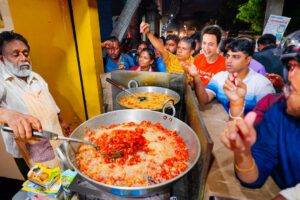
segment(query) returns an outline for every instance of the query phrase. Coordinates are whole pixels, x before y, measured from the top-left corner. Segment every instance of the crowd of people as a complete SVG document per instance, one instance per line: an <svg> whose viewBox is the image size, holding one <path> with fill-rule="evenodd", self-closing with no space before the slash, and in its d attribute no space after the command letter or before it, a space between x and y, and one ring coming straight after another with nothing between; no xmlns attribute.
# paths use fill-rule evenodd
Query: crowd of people
<svg viewBox="0 0 300 200"><path fill-rule="evenodd" d="M213 25L204 27L201 33L196 33L192 36L179 38L174 35L169 35L165 42L150 32L150 25L142 22L140 26L140 32L148 37L149 43L142 42L138 46L138 52L136 62L129 70L186 73L188 79L188 83L192 86L201 105L209 103L215 98L223 105L229 116L230 120L220 137L225 146L234 153L234 167L237 179L246 187L254 188L261 187L270 175L282 190L278 198L289 198L296 194L300 186L295 187L300 181L299 167L300 163L300 155L297 150L300 140L300 30L288 36L280 45L276 45L276 37L271 34L265 34L258 38L256 44L253 37L243 35L232 38L222 38L222 31L219 26ZM113 69L124 69L121 64L122 54L119 53L119 57L114 61L120 64ZM112 51L107 45L106 51L109 58ZM110 72L110 64L106 62L105 71ZM157 63L163 63L165 67L156 67ZM155 58L150 51L158 52ZM147 56L148 62L144 62ZM145 67L146 63L150 67Z"/></svg>
<svg viewBox="0 0 300 200"><path fill-rule="evenodd" d="M170 35L165 39L156 37L150 30L149 23L141 22L140 27L140 33L146 35L150 43L142 41L138 44L134 56L130 52L121 52L120 43L115 36L100 44L106 53L104 60L105 72L111 72L115 70L131 70L138 71L184 73L188 76L187 82L192 86L201 105L206 104L216 99L223 105L229 116L230 120L220 136L225 146L233 152L235 174L242 185L253 188L261 187L270 175L283 191L277 198L289 198L298 187L287 189L296 186L300 181L300 154L297 150L300 143L300 31L291 34L280 45L276 45L276 38L271 34L262 35L257 41L256 51L254 39L248 36L239 36L235 38L222 38L222 31L219 26L211 25L204 27L201 33L196 33L191 37L185 37L179 38L175 35ZM12 32L5 31L0 34L0 122L5 123L13 129L14 135L2 132L7 151L13 156L20 170L25 178L30 166L37 162L41 162L52 167L57 165L54 149L59 143L46 140L36 140L31 138L32 129L40 130L44 129L62 134L59 122L59 109L50 93L46 82L36 73L32 71L30 56L30 47L27 41L22 35Z"/></svg>

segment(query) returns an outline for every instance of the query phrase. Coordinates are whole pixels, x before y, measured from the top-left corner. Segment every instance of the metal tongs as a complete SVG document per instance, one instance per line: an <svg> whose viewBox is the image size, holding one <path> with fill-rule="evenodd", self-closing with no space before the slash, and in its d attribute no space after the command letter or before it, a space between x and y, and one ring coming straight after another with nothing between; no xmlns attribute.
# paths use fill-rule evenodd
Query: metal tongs
<svg viewBox="0 0 300 200"><path fill-rule="evenodd" d="M146 100L146 97L140 97L126 89L126 88L119 83L109 78L105 78L107 79L105 80L114 86L131 95L140 101L142 101Z"/></svg>
<svg viewBox="0 0 300 200"><path fill-rule="evenodd" d="M58 135L58 134L48 131L44 131L40 132L36 131L33 131L32 134L33 137L46 138L44 139L53 140L62 140L70 142L83 143L91 145L96 148L97 151L100 148L97 145L90 141L78 139L72 138L61 136ZM8 132L13 133L13 131L10 127L4 126L3 125L2 130Z"/></svg>

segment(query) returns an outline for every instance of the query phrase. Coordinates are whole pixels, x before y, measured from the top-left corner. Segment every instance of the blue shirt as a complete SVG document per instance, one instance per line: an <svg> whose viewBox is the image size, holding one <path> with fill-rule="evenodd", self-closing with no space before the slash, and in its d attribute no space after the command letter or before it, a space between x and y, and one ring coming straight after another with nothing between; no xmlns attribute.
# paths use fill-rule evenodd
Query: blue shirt
<svg viewBox="0 0 300 200"><path fill-rule="evenodd" d="M255 72L251 69L249 69L247 76L243 79L243 83L246 84L247 88L247 92L245 98L245 114L254 108L258 101L266 95L271 93L275 93L275 90L272 84L267 78L262 75ZM205 89L214 94L218 101L223 105L227 112L228 112L229 108L229 100L226 95L223 89L223 87L224 83L227 78L229 73L226 71L222 71L213 76L213 77L210 81L206 87L207 88Z"/></svg>
<svg viewBox="0 0 300 200"><path fill-rule="evenodd" d="M125 66L125 69L128 70L132 67L135 66L134 61L132 57L126 54L121 54L121 58L120 58L119 62L123 62ZM110 72L114 70L117 70L118 68L119 63L115 63L109 56L107 59L107 62L105 66L105 72Z"/></svg>
<svg viewBox="0 0 300 200"><path fill-rule="evenodd" d="M270 175L281 189L295 186L298 183L300 183L300 152L299 148L300 144L300 120L287 114L286 111L286 102L281 102L273 105L267 112L264 117L264 120L256 127L257 133L257 142L253 145L251 150L259 171L259 178L254 182L250 184L242 182L243 186L254 188L261 187Z"/></svg>
<svg viewBox="0 0 300 200"><path fill-rule="evenodd" d="M160 57L156 59L157 69L158 72L166 72L166 66L164 62L163 61L162 57L160 55Z"/></svg>

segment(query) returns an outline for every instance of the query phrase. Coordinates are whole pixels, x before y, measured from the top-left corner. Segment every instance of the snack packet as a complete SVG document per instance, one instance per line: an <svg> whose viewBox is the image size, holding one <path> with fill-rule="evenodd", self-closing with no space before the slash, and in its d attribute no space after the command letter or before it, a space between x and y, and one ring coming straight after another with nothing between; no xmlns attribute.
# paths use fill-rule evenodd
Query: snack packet
<svg viewBox="0 0 300 200"><path fill-rule="evenodd" d="M38 163L33 167L32 167L28 173L28 180L46 189L48 189L59 180L60 180L61 175L60 170L60 168L58 167L51 169L44 166L40 163Z"/></svg>

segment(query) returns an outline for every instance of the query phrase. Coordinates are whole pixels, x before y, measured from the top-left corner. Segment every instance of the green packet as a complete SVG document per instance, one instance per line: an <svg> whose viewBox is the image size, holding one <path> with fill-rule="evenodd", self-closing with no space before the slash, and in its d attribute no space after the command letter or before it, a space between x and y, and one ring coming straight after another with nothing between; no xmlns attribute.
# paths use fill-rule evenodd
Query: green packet
<svg viewBox="0 0 300 200"><path fill-rule="evenodd" d="M62 185L64 188L68 188L69 186L73 181L77 174L77 172L73 170L69 169L65 171L62 173L61 182L62 180Z"/></svg>

